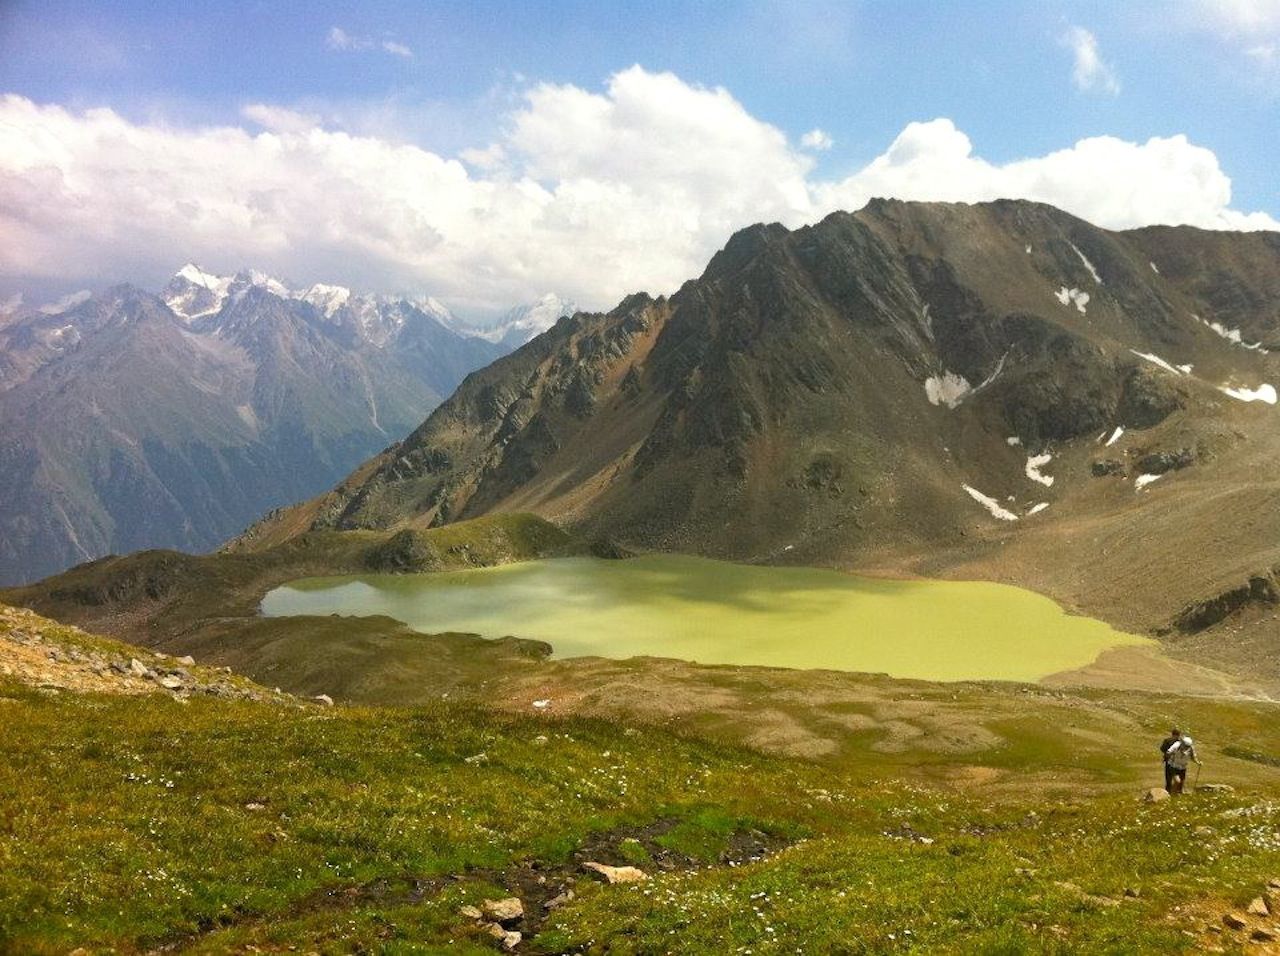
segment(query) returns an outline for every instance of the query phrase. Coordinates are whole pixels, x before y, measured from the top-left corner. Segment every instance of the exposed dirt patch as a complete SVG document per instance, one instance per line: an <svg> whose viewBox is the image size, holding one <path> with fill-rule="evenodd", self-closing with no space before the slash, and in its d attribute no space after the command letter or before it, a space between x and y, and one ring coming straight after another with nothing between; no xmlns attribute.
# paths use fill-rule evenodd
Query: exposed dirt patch
<svg viewBox="0 0 1280 956"><path fill-rule="evenodd" d="M1128 646L1106 650L1092 663L1081 668L1049 675L1041 680L1042 685L1058 688L1109 688L1139 690L1161 693L1181 693L1229 698L1248 697L1267 700L1274 689L1270 681L1256 682L1192 662L1171 657L1163 648L1152 646Z"/></svg>

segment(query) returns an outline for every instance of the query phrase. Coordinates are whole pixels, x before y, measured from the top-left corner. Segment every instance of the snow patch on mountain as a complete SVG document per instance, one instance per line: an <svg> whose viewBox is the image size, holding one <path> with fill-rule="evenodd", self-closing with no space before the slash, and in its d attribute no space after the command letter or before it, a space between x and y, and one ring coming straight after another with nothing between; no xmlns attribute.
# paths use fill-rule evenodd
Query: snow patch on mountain
<svg viewBox="0 0 1280 956"><path fill-rule="evenodd" d="M926 395L930 403L935 406L942 405L952 409L956 408L972 390L970 384L963 376L944 370L942 375L929 377L924 384Z"/></svg>
<svg viewBox="0 0 1280 956"><path fill-rule="evenodd" d="M1070 244L1072 248L1085 266L1095 282L1099 285L1103 284L1101 279L1096 269L1089 259L1084 254L1080 249L1073 244Z"/></svg>
<svg viewBox="0 0 1280 956"><path fill-rule="evenodd" d="M1053 459L1051 454L1046 453L1039 455L1031 456L1027 458L1025 466L1026 477L1047 487L1053 484L1055 478L1044 474L1039 470Z"/></svg>
<svg viewBox="0 0 1280 956"><path fill-rule="evenodd" d="M1237 388L1223 386L1218 389L1228 396L1244 402L1251 402L1260 401L1274 406L1277 402L1277 390L1272 384L1262 384L1257 389Z"/></svg>
<svg viewBox="0 0 1280 956"><path fill-rule="evenodd" d="M1059 303L1065 306L1073 303L1077 309L1081 314L1086 314L1086 307L1090 299L1090 295L1076 288L1070 288L1063 286L1060 290L1054 293Z"/></svg>
<svg viewBox="0 0 1280 956"><path fill-rule="evenodd" d="M1185 375L1190 373L1192 366L1188 365L1175 366L1162 358L1154 354L1141 352L1130 348L1131 353L1155 365L1176 375Z"/></svg>
<svg viewBox="0 0 1280 956"><path fill-rule="evenodd" d="M1235 345L1247 349L1261 352L1263 354L1268 354L1268 350L1264 348L1260 342L1247 343L1243 339L1242 332L1238 329L1229 328L1219 322L1206 320L1192 312L1191 317L1196 321L1208 328L1220 337Z"/></svg>
<svg viewBox="0 0 1280 956"><path fill-rule="evenodd" d="M1018 521L1018 516L1001 506L998 501L986 495L974 488L966 484L962 484L963 489L976 501L984 506L992 516L1001 520L1010 521Z"/></svg>

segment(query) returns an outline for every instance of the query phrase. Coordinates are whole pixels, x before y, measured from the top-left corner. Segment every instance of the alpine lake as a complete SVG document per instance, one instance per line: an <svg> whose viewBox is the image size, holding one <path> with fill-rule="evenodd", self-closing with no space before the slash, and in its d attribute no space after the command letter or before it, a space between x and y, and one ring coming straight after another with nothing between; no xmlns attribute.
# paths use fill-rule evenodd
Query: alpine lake
<svg viewBox="0 0 1280 956"><path fill-rule="evenodd" d="M620 561L581 557L542 560L462 571L400 575L382 574L302 579L277 588L265 595L261 610L267 616L324 615L387 615L423 633L466 632L489 638L512 636L548 642L555 658L655 656L708 664L831 669L940 681L979 680L1031 681L1087 665L1109 647L1152 643L1090 618L1068 614L1046 596L997 583L867 578L827 569L753 566L679 555L649 555Z"/></svg>

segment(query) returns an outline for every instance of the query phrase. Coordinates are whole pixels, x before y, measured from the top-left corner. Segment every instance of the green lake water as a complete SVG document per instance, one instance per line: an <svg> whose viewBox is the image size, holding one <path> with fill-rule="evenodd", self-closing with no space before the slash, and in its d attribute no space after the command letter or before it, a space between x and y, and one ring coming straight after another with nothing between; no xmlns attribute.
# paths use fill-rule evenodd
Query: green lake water
<svg viewBox="0 0 1280 956"><path fill-rule="evenodd" d="M261 604L264 615L388 615L421 632L461 631L493 638L510 635L547 641L558 659L594 655L618 659L648 654L712 664L757 665L886 673L896 677L938 680L995 679L1029 681L1092 662L1102 650L1119 645L1148 643L1095 620L1066 614L1052 600L1023 589L988 582L902 581L860 577L825 569L749 566L685 556L657 555L618 561L589 558L555 559L444 573L331 577L299 580L271 591Z"/></svg>

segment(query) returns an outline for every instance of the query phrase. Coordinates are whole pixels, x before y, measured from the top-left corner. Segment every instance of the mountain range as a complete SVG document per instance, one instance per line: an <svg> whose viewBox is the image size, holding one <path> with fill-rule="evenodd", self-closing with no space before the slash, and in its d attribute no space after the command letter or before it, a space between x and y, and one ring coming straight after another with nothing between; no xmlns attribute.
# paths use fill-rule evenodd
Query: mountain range
<svg viewBox="0 0 1280 956"><path fill-rule="evenodd" d="M553 520L613 553L658 548L754 561L882 568L897 573L982 577L1026 585L1121 626L1163 634L1232 663L1280 655L1258 653L1276 640L1273 583L1280 560L1280 486L1275 481L1280 334L1280 235L1157 227L1115 233L1039 203L1004 201L977 205L877 201L793 232L777 224L744 228L671 298L632 294L608 313L579 313L469 378L407 438L361 466L331 491L259 522L233 545L241 551L271 546L313 529L420 529L495 512L529 511ZM1231 617L1232 645L1214 640L1214 628Z"/></svg>
<svg viewBox="0 0 1280 956"><path fill-rule="evenodd" d="M458 331L450 312L434 300L355 295L343 287L318 285L295 291L259 272L215 277L188 263L156 295L125 284L39 309L17 309L0 319L0 488L0 582L32 580L103 554L155 547L207 551L265 512L323 490L364 459L405 435L470 372L502 354L507 346Z"/></svg>

